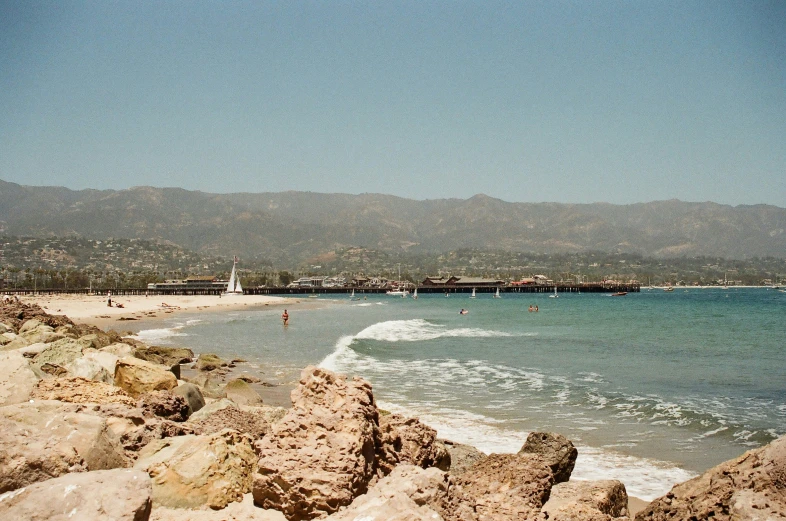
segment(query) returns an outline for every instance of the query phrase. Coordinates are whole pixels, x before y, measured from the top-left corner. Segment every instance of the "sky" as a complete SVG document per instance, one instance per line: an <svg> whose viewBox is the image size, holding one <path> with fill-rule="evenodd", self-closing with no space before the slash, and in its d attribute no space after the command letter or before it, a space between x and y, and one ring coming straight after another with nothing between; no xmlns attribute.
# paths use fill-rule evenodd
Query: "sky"
<svg viewBox="0 0 786 521"><path fill-rule="evenodd" d="M8 0L0 3L0 179L26 185L64 186L73 189L124 189L136 186L176 187L214 193L304 191L332 193L385 193L413 199L467 198L480 193L512 202L610 203L627 204L667 199L786 206L786 1L475 1L128 1Z"/></svg>

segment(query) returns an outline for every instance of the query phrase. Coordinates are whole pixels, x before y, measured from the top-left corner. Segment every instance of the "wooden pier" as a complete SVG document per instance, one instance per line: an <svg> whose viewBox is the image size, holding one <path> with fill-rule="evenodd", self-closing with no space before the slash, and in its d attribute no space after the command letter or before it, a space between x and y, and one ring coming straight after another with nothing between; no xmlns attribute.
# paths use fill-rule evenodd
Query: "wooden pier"
<svg viewBox="0 0 786 521"><path fill-rule="evenodd" d="M471 293L474 289L477 294L494 294L499 287L500 294L535 293L553 293L555 286L558 293L609 293L626 292L633 293L640 292L641 284L604 282L600 283L564 284L509 286L504 285L475 287L461 286L421 286L417 288L419 294ZM145 288L86 288L76 289L19 288L17 289L4 289L3 293L13 295L58 295L62 294L79 295L107 295L108 291L114 296L208 295L218 296L223 291L215 289L158 289L154 290ZM347 287L319 287L307 288L271 287L252 287L243 289L244 294L255 295L345 295L355 291L356 296L385 294L389 288Z"/></svg>

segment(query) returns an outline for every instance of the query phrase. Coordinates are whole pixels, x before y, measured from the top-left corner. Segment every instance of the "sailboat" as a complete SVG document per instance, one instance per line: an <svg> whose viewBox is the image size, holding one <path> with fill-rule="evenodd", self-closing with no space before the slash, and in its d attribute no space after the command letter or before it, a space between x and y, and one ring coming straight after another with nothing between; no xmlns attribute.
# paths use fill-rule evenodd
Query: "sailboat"
<svg viewBox="0 0 786 521"><path fill-rule="evenodd" d="M551 295L548 296L551 298L558 298L557 289L556 284L554 287L554 293Z"/></svg>
<svg viewBox="0 0 786 521"><path fill-rule="evenodd" d="M415 299L418 299L417 286L414 290L413 297L411 298Z"/></svg>
<svg viewBox="0 0 786 521"><path fill-rule="evenodd" d="M495 295L494 293L494 298L501 298L500 294L500 290L498 286L496 289Z"/></svg>
<svg viewBox="0 0 786 521"><path fill-rule="evenodd" d="M350 295L350 300L353 301L359 301L360 299L360 298L355 296L355 289L353 288Z"/></svg>
<svg viewBox="0 0 786 521"><path fill-rule="evenodd" d="M399 278L397 288L396 290L390 290L386 292L387 295L396 296L401 296L402 298L406 298L409 292L405 289L400 289L402 285L401 283L400 268L400 263L398 266L398 272Z"/></svg>
<svg viewBox="0 0 786 521"><path fill-rule="evenodd" d="M227 288L223 295L228 296L243 295L243 289L240 282L239 276L236 272L236 265L239 259L235 256L233 260L233 265L229 281L228 280Z"/></svg>
<svg viewBox="0 0 786 521"><path fill-rule="evenodd" d="M468 298L475 299L476 297L476 289L474 288L473 287L471 296Z"/></svg>

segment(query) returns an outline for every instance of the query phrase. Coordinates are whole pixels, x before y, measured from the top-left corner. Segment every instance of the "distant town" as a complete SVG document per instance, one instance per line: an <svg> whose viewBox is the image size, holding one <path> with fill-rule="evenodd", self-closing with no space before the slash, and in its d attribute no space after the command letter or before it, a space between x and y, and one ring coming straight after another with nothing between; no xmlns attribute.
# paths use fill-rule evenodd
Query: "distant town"
<svg viewBox="0 0 786 521"><path fill-rule="evenodd" d="M350 247L326 253L308 263L290 266L276 266L262 256L240 259L236 268L243 288L337 288L360 287L387 289L412 288L440 280L475 285L600 284L611 283L647 286L758 286L781 285L786 279L786 259L769 257L740 260L702 257L649 258L634 254L593 252L550 254L462 249L444 253L410 255L389 253L361 247ZM183 284L225 284L232 267L232 257L206 256L177 246L136 239L36 238L1 236L0 264L2 289L33 289L152 288Z"/></svg>

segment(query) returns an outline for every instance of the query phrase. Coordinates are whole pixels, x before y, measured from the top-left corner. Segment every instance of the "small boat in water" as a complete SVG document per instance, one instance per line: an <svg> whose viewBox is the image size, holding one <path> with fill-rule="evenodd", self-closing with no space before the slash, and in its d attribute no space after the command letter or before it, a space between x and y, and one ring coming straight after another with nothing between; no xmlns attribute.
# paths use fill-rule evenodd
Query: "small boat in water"
<svg viewBox="0 0 786 521"><path fill-rule="evenodd" d="M620 291L622 292L617 292L610 295L614 297L615 297L628 295L626 291Z"/></svg>
<svg viewBox="0 0 786 521"><path fill-rule="evenodd" d="M494 298L501 298L500 293L499 287L498 286L494 295Z"/></svg>
<svg viewBox="0 0 786 521"><path fill-rule="evenodd" d="M554 293L551 295L548 296L551 298L558 298L557 289L556 284L554 287Z"/></svg>
<svg viewBox="0 0 786 521"><path fill-rule="evenodd" d="M472 293L470 297L468 298L475 299L476 297L476 291L474 287L472 290Z"/></svg>
<svg viewBox="0 0 786 521"><path fill-rule="evenodd" d="M240 282L239 276L236 272L236 265L238 261L237 255L233 260L233 265L229 281L228 282L226 291L221 294L224 296L232 296L243 295L243 289Z"/></svg>

